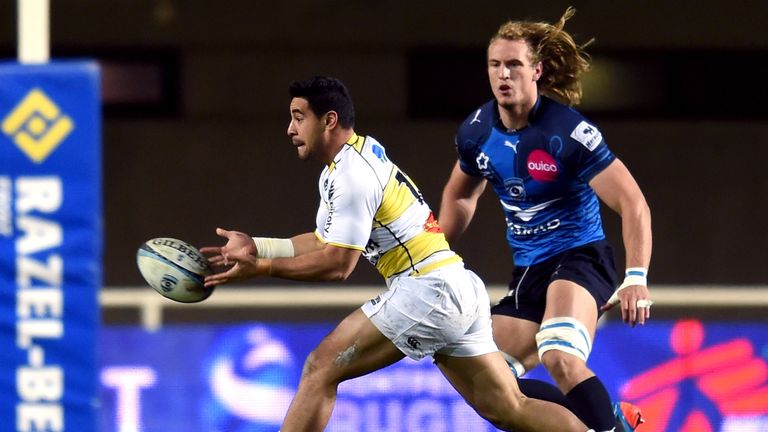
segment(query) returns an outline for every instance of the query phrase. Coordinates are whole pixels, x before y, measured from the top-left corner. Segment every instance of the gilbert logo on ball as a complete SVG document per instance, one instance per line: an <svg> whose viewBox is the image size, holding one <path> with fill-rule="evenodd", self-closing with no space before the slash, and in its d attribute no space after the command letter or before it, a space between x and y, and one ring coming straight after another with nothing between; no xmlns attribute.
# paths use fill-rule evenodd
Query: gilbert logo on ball
<svg viewBox="0 0 768 432"><path fill-rule="evenodd" d="M204 278L212 273L206 259L197 248L186 242L173 238L161 237L152 239L144 243L137 251L137 265L146 282L159 293L168 298L180 302L189 303L201 301L209 297L213 289L204 287Z"/></svg>

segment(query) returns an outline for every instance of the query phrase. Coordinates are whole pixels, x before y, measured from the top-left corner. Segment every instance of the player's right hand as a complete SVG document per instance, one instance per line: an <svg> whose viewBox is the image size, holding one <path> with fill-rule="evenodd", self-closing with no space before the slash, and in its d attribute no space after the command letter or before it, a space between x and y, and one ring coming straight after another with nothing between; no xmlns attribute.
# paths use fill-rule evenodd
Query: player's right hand
<svg viewBox="0 0 768 432"><path fill-rule="evenodd" d="M644 325L646 320L650 318L650 304L651 304L649 291L647 287L643 285L628 285L630 286L621 287L608 302L601 307L601 311L605 312L613 308L615 305L620 304L623 321L633 327L638 324Z"/></svg>

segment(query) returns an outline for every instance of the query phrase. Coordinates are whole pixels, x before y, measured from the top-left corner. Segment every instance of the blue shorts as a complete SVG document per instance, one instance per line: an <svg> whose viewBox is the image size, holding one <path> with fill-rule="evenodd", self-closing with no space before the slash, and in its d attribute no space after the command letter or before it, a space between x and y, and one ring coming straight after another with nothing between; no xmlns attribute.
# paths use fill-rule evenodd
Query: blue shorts
<svg viewBox="0 0 768 432"><path fill-rule="evenodd" d="M546 307L546 296L549 285L556 280L566 280L571 281L585 288L594 298L596 302L598 317L602 314L599 308L605 304L617 287L618 279L615 266L613 247L604 239L565 251L546 260L528 267L515 267L513 274L513 278L509 285L511 291L492 308L491 312L495 315L504 315L541 323Z"/></svg>

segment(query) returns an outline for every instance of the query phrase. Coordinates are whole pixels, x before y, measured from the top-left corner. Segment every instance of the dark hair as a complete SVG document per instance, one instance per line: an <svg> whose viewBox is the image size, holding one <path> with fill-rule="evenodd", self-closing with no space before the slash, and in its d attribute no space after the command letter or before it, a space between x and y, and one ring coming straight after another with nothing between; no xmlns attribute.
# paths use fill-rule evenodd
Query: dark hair
<svg viewBox="0 0 768 432"><path fill-rule="evenodd" d="M346 87L341 81L335 78L322 76L316 76L300 81L292 81L289 87L289 93L291 98L302 98L307 100L310 108L318 117L323 115L330 111L335 111L338 115L338 122L344 128L351 128L354 126L355 116L353 103Z"/></svg>

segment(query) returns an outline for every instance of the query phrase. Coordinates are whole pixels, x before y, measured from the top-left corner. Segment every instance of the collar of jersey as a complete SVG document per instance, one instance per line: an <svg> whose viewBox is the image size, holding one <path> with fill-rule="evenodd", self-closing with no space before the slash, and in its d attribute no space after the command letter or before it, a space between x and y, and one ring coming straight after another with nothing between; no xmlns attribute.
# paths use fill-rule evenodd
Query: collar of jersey
<svg viewBox="0 0 768 432"><path fill-rule="evenodd" d="M361 145L361 139L363 138L354 132L351 136L345 143L346 145L351 147L356 148L356 146ZM329 173L334 170L338 159L343 151L339 151L336 157L333 162L329 166ZM342 150L344 150L348 147L343 147Z"/></svg>
<svg viewBox="0 0 768 432"><path fill-rule="evenodd" d="M535 119L539 109L541 105L542 99L546 97L540 94L539 94L536 101L534 105L531 109L528 115L528 124L518 129L514 129L510 130L504 126L501 120L498 104L494 104L495 113L496 121L496 127L501 131L508 134L517 134L531 125Z"/></svg>

